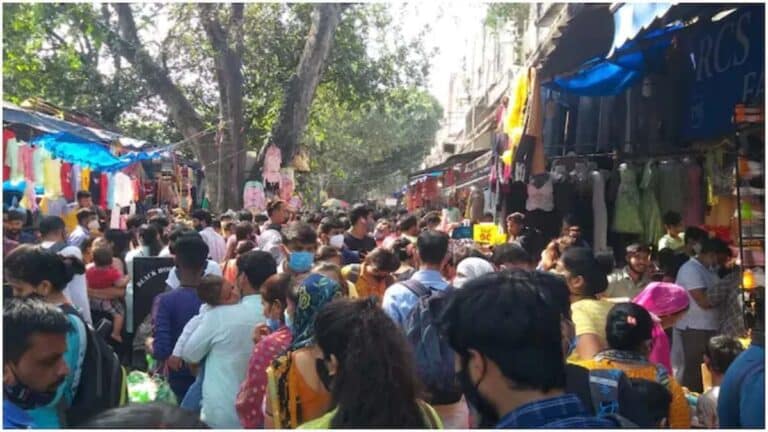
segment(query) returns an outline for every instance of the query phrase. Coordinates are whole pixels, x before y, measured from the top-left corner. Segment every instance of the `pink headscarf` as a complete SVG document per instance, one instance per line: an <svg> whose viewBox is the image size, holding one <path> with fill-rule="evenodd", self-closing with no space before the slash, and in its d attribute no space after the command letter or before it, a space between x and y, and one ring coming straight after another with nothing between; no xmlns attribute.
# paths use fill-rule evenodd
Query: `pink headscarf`
<svg viewBox="0 0 768 432"><path fill-rule="evenodd" d="M661 323L660 317L671 315L684 310L689 306L689 297L687 291L682 287L673 283L659 282L653 282L645 287L642 292L631 301L645 308L651 315L655 323L652 333L653 347L648 359L652 362L659 363L666 367L668 371L672 371L671 364L670 343Z"/></svg>

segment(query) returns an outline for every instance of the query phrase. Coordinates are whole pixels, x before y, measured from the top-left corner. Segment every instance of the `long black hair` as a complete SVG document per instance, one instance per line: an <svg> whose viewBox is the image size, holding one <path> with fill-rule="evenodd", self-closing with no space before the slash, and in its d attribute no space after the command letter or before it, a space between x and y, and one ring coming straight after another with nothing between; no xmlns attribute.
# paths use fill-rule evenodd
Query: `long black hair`
<svg viewBox="0 0 768 432"><path fill-rule="evenodd" d="M16 279L36 286L45 281L49 281L55 291L62 292L74 276L85 272L85 267L81 261L72 257L65 257L49 250L31 245L21 245L12 251L4 260L4 267L5 275L11 279Z"/></svg>
<svg viewBox="0 0 768 432"><path fill-rule="evenodd" d="M330 389L337 412L331 421L331 428L376 428L383 429L406 428L423 428L427 427L417 400L419 396L419 385L414 366L414 358L407 341L398 327L383 311L375 298L358 300L340 299L326 305L318 314L315 321L315 339L328 361L333 354L339 364Z"/></svg>
<svg viewBox="0 0 768 432"><path fill-rule="evenodd" d="M157 256L162 250L163 246L159 239L159 235L158 230L154 225L144 225L139 228L139 236L141 240L141 245L148 247L149 251L149 256Z"/></svg>

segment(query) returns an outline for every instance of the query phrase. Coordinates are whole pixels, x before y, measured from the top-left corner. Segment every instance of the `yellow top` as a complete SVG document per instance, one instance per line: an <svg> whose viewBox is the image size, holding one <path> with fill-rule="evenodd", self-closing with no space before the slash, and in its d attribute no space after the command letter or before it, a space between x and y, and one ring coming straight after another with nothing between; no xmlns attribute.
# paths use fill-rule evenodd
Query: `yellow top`
<svg viewBox="0 0 768 432"><path fill-rule="evenodd" d="M586 334L594 334L598 336L602 344L607 347L605 328L606 328L607 315L615 303L604 300L584 299L574 302L571 307L572 320L574 324L576 337ZM581 360L575 350L569 358L569 361L574 361Z"/></svg>

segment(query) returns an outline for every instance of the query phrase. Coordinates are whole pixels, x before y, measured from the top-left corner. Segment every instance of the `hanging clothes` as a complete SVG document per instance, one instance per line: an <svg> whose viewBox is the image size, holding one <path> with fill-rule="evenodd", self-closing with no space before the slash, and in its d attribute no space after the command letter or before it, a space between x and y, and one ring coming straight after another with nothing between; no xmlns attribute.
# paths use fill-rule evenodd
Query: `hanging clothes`
<svg viewBox="0 0 768 432"><path fill-rule="evenodd" d="M99 187L100 185L100 198L98 202L99 206L105 209L109 208L108 205L108 198L109 184L108 186L109 181L109 177L107 173L101 173L100 176Z"/></svg>
<svg viewBox="0 0 768 432"><path fill-rule="evenodd" d="M659 178L657 189L657 195L660 209L662 214L669 212L675 212L682 216L683 212L685 193L685 187L684 183L685 175L681 165L676 160L667 160L660 163L658 168Z"/></svg>
<svg viewBox="0 0 768 432"><path fill-rule="evenodd" d="M87 190L91 193L92 201L94 205L99 206L101 201L101 172L93 172L89 174L90 178L89 187Z"/></svg>
<svg viewBox="0 0 768 432"><path fill-rule="evenodd" d="M90 191L91 169L87 167L83 167L81 170L80 175L80 190L86 191Z"/></svg>
<svg viewBox="0 0 768 432"><path fill-rule="evenodd" d="M22 180L23 176L19 163L19 148L22 144L15 138L15 134L14 137L7 140L6 147L6 156L5 163L9 168L9 180L14 181Z"/></svg>
<svg viewBox="0 0 768 432"><path fill-rule="evenodd" d="M531 173L535 175L545 173L546 171L546 160L542 135L543 125L543 108L541 98L541 82L536 69L532 67L529 72L531 81L530 86L530 93L528 105L526 108L526 114L527 118L525 130L525 134L533 136L535 142L531 167Z"/></svg>
<svg viewBox="0 0 768 432"><path fill-rule="evenodd" d="M47 160L51 158L50 152L41 147L37 147L34 152L33 157L33 164L34 178L36 183L44 185L46 183L45 174L45 164Z"/></svg>
<svg viewBox="0 0 768 432"><path fill-rule="evenodd" d="M81 190L81 173L82 167L78 164L73 164L71 170L71 186L74 194Z"/></svg>
<svg viewBox="0 0 768 432"><path fill-rule="evenodd" d="M114 201L116 206L123 207L128 207L133 200L133 186L132 179L127 175L121 172L116 172L114 180L115 184L114 193Z"/></svg>
<svg viewBox="0 0 768 432"><path fill-rule="evenodd" d="M512 172L512 181L519 182L528 183L532 170L532 163L534 156L536 141L535 137L526 134L521 137L517 151L515 151Z"/></svg>
<svg viewBox="0 0 768 432"><path fill-rule="evenodd" d="M72 185L72 164L66 162L62 162L60 170L60 177L61 191L63 195L68 202L73 201L75 196Z"/></svg>
<svg viewBox="0 0 768 432"><path fill-rule="evenodd" d="M264 165L262 174L265 182L272 183L280 183L281 178L280 173L280 168L282 161L282 157L280 149L272 143L267 149L265 156Z"/></svg>
<svg viewBox="0 0 768 432"><path fill-rule="evenodd" d="M665 234L661 213L656 196L655 192L657 188L657 176L652 161L648 161L645 165L642 176L640 185L641 197L641 216L643 223L644 232L643 241L649 245L656 245L661 237Z"/></svg>
<svg viewBox="0 0 768 432"><path fill-rule="evenodd" d="M289 201L293 194L295 186L294 173L294 168L283 168L280 171L281 180L280 178L280 198L284 201Z"/></svg>
<svg viewBox="0 0 768 432"><path fill-rule="evenodd" d="M49 158L44 161L44 181L43 185L45 190L45 195L50 198L55 199L62 196L63 190L61 180L61 173L62 165L60 161Z"/></svg>
<svg viewBox="0 0 768 432"><path fill-rule="evenodd" d="M598 170L594 170L591 175L592 179L592 204L594 225L593 230L593 241L592 245L595 252L601 252L608 249L607 239L608 227L608 219L606 202L605 197L605 190L606 184L605 180L606 174Z"/></svg>
<svg viewBox="0 0 768 432"><path fill-rule="evenodd" d="M111 212L110 217L110 223L109 225L110 229L119 229L120 227L120 207L116 205L114 205Z"/></svg>
<svg viewBox="0 0 768 432"><path fill-rule="evenodd" d="M10 140L15 140L16 136L12 130L4 128L3 131L3 181L10 180L10 175L11 171L9 163L8 152L8 144Z"/></svg>
<svg viewBox="0 0 768 432"><path fill-rule="evenodd" d="M691 161L683 165L686 175L683 180L686 181L686 196L683 217L683 222L685 226L699 226L703 224L705 211L704 204L704 194L702 184L702 175L703 171L700 165L694 161Z"/></svg>
<svg viewBox="0 0 768 432"><path fill-rule="evenodd" d="M38 210L37 197L35 190L35 183L31 180L27 180L25 189L24 194L20 203L21 207L34 212Z"/></svg>
<svg viewBox="0 0 768 432"><path fill-rule="evenodd" d="M34 182L35 181L33 160L34 156L34 148L28 144L24 144L19 146L18 153L20 169L24 179L30 181Z"/></svg>
<svg viewBox="0 0 768 432"><path fill-rule="evenodd" d="M245 209L252 210L259 212L263 212L266 207L266 201L262 183L258 181L247 181L244 187L243 194L243 205Z"/></svg>
<svg viewBox="0 0 768 432"><path fill-rule="evenodd" d="M633 168L625 163L619 167L620 179L620 184L616 203L614 211L613 232L628 234L643 234L643 225L640 216L640 198L637 183L637 177Z"/></svg>
<svg viewBox="0 0 768 432"><path fill-rule="evenodd" d="M108 173L107 192L107 205L109 209L114 208L115 204L115 173Z"/></svg>
<svg viewBox="0 0 768 432"><path fill-rule="evenodd" d="M542 210L548 212L554 210L554 206L553 185L551 177L547 174L546 180L538 186L536 186L536 179L532 178L530 183L527 186L527 195L526 210L530 211L537 210Z"/></svg>

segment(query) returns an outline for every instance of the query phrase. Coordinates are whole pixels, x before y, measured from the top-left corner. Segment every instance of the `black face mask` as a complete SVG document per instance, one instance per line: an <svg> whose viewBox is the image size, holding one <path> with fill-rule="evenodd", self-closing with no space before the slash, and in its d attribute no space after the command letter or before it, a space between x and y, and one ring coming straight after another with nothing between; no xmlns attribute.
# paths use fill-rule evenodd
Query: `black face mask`
<svg viewBox="0 0 768 432"><path fill-rule="evenodd" d="M56 390L49 392L39 392L31 389L19 380L17 374L11 369L16 381L15 385L4 385L4 396L20 408L27 410L36 408L46 406L52 402L56 396ZM63 377L56 387L63 382Z"/></svg>
<svg viewBox="0 0 768 432"><path fill-rule="evenodd" d="M333 377L329 373L327 366L326 361L322 359L316 359L315 367L319 378L323 384L326 389L330 393L333 382Z"/></svg>
<svg viewBox="0 0 768 432"><path fill-rule="evenodd" d="M478 387L484 376L479 380L477 384L472 383L468 370L468 360L464 359L462 369L456 373L458 381L469 404L479 415L479 423L477 427L483 429L491 429L495 427L499 420L499 416L496 410L491 403L484 398L479 392Z"/></svg>

